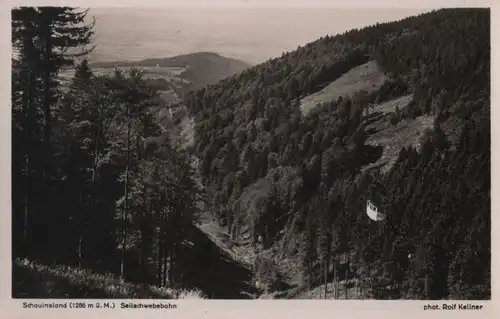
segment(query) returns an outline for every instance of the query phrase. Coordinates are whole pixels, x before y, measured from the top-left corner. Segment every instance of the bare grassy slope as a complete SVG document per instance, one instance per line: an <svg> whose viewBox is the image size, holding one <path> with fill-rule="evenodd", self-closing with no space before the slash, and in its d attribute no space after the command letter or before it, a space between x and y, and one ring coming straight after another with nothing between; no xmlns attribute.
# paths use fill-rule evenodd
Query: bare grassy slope
<svg viewBox="0 0 500 319"><path fill-rule="evenodd" d="M421 135L426 129L432 127L434 116L426 116L420 117L414 120L407 120L394 125L390 124L390 117L396 110L396 108L403 109L412 101L412 95L406 95L394 99L374 106L373 113L364 120L370 123L366 128L368 135L367 144L374 146L383 146L383 152L382 157L375 162L368 165L364 170L378 168L385 172L391 168L395 161L401 148L411 146L416 146ZM305 116L318 104L338 99L341 96L352 96L357 93L363 91L371 92L380 88L387 78L375 61L371 61L354 68L344 74L338 79L330 83L323 89L313 94L304 97L301 101L301 108L302 112Z"/></svg>
<svg viewBox="0 0 500 319"><path fill-rule="evenodd" d="M404 147L412 146L416 147L423 132L427 129L432 127L435 116L422 116L412 120L405 120L394 125L390 123L391 116L398 107L401 110L407 106L412 100L412 95L406 95L374 106L374 113L365 118L365 122L370 123L365 127L368 134L367 144L374 146L383 146L383 154L378 160L365 167L364 170L379 168L384 172L388 171L396 161L400 150Z"/></svg>
<svg viewBox="0 0 500 319"><path fill-rule="evenodd" d="M389 119L398 107L401 111L412 101L412 95L406 95L375 105L371 115L365 118L365 122L369 122L366 128L368 135L367 144L374 146L383 146L383 152L382 157L375 162L365 167L365 170L370 169L378 168L385 172L391 168L396 159L401 148L416 145L422 133L433 125L434 116L426 116L420 117L414 120L404 121L392 126ZM352 96L357 93L363 91L371 92L380 88L387 78L375 61L371 61L353 68L331 83L321 90L305 97L301 101L301 108L302 112L305 116L318 104L338 99L341 96Z"/></svg>
<svg viewBox="0 0 500 319"><path fill-rule="evenodd" d="M309 111L319 103L327 102L338 99L341 96L351 96L354 94L363 90L370 92L377 90L384 83L387 78L375 61L371 61L352 69L344 74L339 78L329 84L321 90L305 97L301 101L301 109L303 114L307 115Z"/></svg>

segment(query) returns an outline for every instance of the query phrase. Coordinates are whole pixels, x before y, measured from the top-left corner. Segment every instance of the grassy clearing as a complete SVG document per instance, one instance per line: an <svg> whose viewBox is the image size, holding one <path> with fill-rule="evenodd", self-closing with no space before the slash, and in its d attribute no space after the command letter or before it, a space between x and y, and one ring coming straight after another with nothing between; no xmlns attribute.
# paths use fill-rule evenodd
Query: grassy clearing
<svg viewBox="0 0 500 319"><path fill-rule="evenodd" d="M182 119L179 125L181 140L185 142L183 143L184 147L189 147L194 145L195 132L194 127L194 119L190 117L186 114Z"/></svg>
<svg viewBox="0 0 500 319"><path fill-rule="evenodd" d="M412 101L412 95L407 95L379 104L374 107L374 113L370 116L379 118L366 126L366 131L368 135L367 144L374 146L379 145L383 147L383 154L377 161L365 167L364 170L379 168L384 172L388 171L396 161L400 151L403 147L416 146L424 131L428 128L432 128L434 116L423 116L408 120L404 120L394 125L390 123L390 115L395 112L397 106L401 111Z"/></svg>
<svg viewBox="0 0 500 319"><path fill-rule="evenodd" d="M374 107L374 112L380 112L385 115L390 114L395 112L397 106L400 110L402 110L411 102L413 98L413 94L409 94L409 95L402 96L376 105Z"/></svg>
<svg viewBox="0 0 500 319"><path fill-rule="evenodd" d="M110 274L101 274L95 273L87 269L62 265L50 266L35 263L26 259L22 260L18 259L13 262L13 281L12 294L13 298L113 298L118 299L122 298L131 299L205 299L202 293L196 290L173 289L126 282Z"/></svg>
<svg viewBox="0 0 500 319"><path fill-rule="evenodd" d="M341 96L351 96L359 91L366 90L368 93L379 89L386 80L387 78L381 70L376 61L371 61L354 68L353 68L331 83L321 90L305 97L301 101L301 110L304 116L319 103L329 102L337 99Z"/></svg>
<svg viewBox="0 0 500 319"><path fill-rule="evenodd" d="M383 146L383 153L381 158L363 169L368 169L377 167L381 168L382 172L387 172L394 164L402 147L416 146L424 131L428 128L432 128L434 120L434 116L422 116L412 120L406 120L394 126L387 121L376 123L376 124L380 130L368 137L367 144L374 145L379 145Z"/></svg>

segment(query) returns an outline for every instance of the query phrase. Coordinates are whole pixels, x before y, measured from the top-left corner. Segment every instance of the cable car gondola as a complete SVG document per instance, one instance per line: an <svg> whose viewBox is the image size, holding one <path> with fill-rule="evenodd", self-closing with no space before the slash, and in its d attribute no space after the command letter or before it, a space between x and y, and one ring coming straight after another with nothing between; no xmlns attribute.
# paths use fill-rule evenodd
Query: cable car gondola
<svg viewBox="0 0 500 319"><path fill-rule="evenodd" d="M367 201L366 212L369 218L375 221L380 221L385 220L385 214L381 213L375 205L369 200Z"/></svg>
<svg viewBox="0 0 500 319"><path fill-rule="evenodd" d="M371 220L378 221L382 221L386 219L386 215L382 212L381 212L377 206L378 205L383 202L387 194L387 190L385 186L379 182L376 182L372 187L371 192L370 190L371 195L369 200L367 200L366 205L366 213Z"/></svg>

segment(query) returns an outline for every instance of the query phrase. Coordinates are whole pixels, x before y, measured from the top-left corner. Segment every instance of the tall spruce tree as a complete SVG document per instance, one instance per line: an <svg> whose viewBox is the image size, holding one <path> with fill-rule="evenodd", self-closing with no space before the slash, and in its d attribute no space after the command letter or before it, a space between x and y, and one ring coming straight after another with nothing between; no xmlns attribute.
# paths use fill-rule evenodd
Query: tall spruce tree
<svg viewBox="0 0 500 319"><path fill-rule="evenodd" d="M66 7L21 7L12 10L12 41L17 63L13 66L16 70L21 85L23 116L21 122L23 127L24 163L23 172L24 180L19 184L24 184L24 200L22 205L15 205L13 214L18 215L23 215L25 233L24 240L26 247L31 245L27 244L30 224L38 224L45 223L51 226L54 199L52 194L55 187L53 183L54 173L53 169L51 136L53 111L60 97L59 86L57 75L64 66L72 65L75 57L87 54L89 50L84 47L90 43L92 33L93 23L86 25L84 20L88 11L79 12L78 9ZM51 242L57 248L57 240L54 232L49 230L50 226L44 228L37 227L36 235L32 233L36 238L31 243L38 243L48 250ZM30 194L44 194L34 203ZM81 48L80 52L69 52L69 49ZM17 104L13 103L14 112ZM39 137L37 132L41 132Z"/></svg>

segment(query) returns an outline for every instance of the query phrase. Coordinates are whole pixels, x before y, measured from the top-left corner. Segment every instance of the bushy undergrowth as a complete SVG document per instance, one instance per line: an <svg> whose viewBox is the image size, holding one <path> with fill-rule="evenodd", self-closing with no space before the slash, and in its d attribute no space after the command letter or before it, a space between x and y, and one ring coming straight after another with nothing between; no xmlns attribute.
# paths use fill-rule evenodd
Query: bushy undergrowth
<svg viewBox="0 0 500 319"><path fill-rule="evenodd" d="M205 297L202 293L196 290L190 290L176 289L138 284L126 282L110 274L101 274L93 272L91 270L63 265L51 266L44 265L33 262L26 259L16 259L13 264L13 281L12 294L14 298L21 298L25 297L36 298L96 298L169 299L204 299Z"/></svg>
<svg viewBox="0 0 500 319"><path fill-rule="evenodd" d="M260 253L257 257L254 262L255 276L255 284L257 288L262 290L266 293L278 290L283 289L283 279L281 274L276 260L269 254Z"/></svg>

